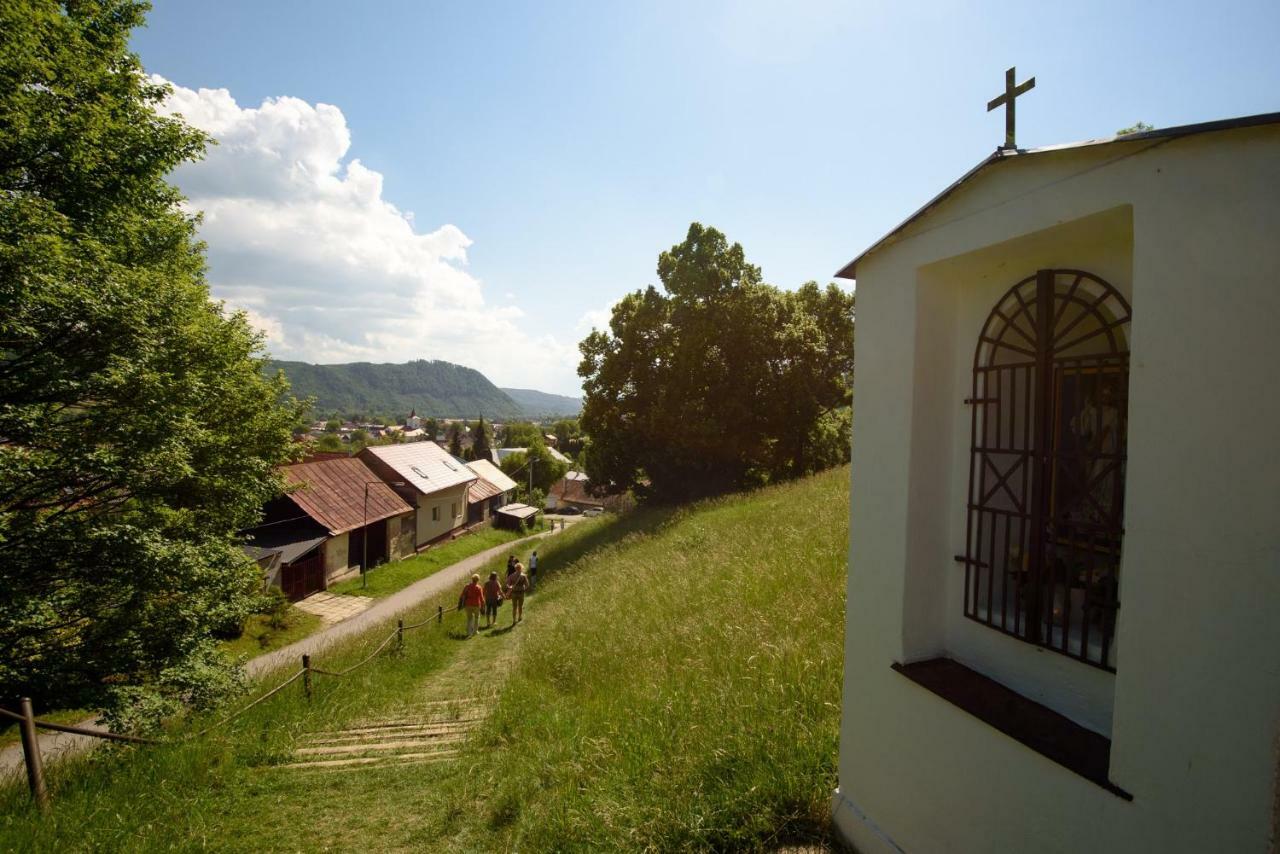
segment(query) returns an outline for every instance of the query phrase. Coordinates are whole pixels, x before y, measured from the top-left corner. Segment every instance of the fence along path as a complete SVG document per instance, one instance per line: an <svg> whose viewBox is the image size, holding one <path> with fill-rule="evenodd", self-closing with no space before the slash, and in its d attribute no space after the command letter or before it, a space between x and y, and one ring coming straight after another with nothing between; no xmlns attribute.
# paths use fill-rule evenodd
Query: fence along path
<svg viewBox="0 0 1280 854"><path fill-rule="evenodd" d="M408 626L400 619L397 626L367 658L341 671L328 671L310 665L311 652L327 648L343 638L357 634L380 622L414 607L434 595L449 589L493 558L554 532L548 531L496 546L451 565L385 598L359 615L286 647L252 660L246 664L246 672L251 676L273 671L300 655L302 666L264 694L209 727L181 738L195 738L223 725L302 678L307 696L311 695L313 675L340 678L369 662L393 643L403 647L405 631L442 623L444 615L457 609L438 607L436 617ZM46 748L36 733L37 728L71 735L76 741L63 741L59 755L91 748L98 739L153 745L163 740L110 733L91 719L74 726L63 725L37 719L31 712L30 698L22 698L22 715L0 707L0 714L19 721L22 736L20 745L0 753L0 778L24 765L35 802L44 811L50 807L43 775L43 754Z"/></svg>
<svg viewBox="0 0 1280 854"><path fill-rule="evenodd" d="M504 605L492 632L505 636L502 643L464 643L446 668L432 675L415 694L377 716L353 722L340 729L321 729L301 735L290 762L269 767L290 772L350 772L393 765L420 764L450 761L456 756L463 742L486 722L501 689L501 679L484 681L484 688L477 689L476 673L505 674L517 655L523 632L509 633L509 605Z"/></svg>
<svg viewBox="0 0 1280 854"><path fill-rule="evenodd" d="M0 707L0 714L20 722L21 742L28 782L34 801L41 810L47 812L50 807L50 799L44 779L42 755L35 733L40 728L95 738L142 745L169 743L197 739L223 726L301 679L304 691L309 701L313 692L313 676L341 679L372 661L394 643L394 649L403 648L405 631L430 626L442 626L444 615L457 610L456 606L448 608L438 606L436 616L415 624L406 625L403 620L399 620L396 628L365 658L340 671L332 671L312 666L310 654L302 655L302 666L279 683L247 704L200 730L167 737L151 738L120 734L54 723L34 718L30 697L21 698L19 714Z"/></svg>

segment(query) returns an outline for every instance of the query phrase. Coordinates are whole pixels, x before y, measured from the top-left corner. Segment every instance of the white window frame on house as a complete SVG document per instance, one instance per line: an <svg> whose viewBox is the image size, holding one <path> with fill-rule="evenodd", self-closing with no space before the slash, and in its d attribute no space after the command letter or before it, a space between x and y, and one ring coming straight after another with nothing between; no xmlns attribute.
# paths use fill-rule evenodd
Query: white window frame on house
<svg viewBox="0 0 1280 854"><path fill-rule="evenodd" d="M440 521L440 505L434 505L432 508L432 521L436 522Z"/></svg>

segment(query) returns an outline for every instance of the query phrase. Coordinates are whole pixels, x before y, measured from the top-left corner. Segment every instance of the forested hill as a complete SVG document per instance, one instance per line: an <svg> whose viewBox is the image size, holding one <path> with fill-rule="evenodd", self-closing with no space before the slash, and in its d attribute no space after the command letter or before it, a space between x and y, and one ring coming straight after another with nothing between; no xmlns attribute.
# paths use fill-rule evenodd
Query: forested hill
<svg viewBox="0 0 1280 854"><path fill-rule="evenodd" d="M528 416L577 416L583 407L581 398L548 393L530 389L502 388L501 390L517 402Z"/></svg>
<svg viewBox="0 0 1280 854"><path fill-rule="evenodd" d="M299 398L314 397L313 413L318 418L334 414L396 417L406 415L415 408L421 416L499 419L519 418L525 415L520 405L476 370L449 362L419 360L401 364L358 363L321 365L289 361L272 361L269 370L282 369L291 383L293 393Z"/></svg>

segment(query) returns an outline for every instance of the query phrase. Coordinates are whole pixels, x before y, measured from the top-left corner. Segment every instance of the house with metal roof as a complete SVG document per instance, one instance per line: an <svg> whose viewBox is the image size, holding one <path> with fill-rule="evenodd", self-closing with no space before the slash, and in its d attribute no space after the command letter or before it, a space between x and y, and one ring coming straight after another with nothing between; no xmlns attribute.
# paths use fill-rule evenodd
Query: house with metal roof
<svg viewBox="0 0 1280 854"><path fill-rule="evenodd" d="M413 508L360 459L343 457L316 460L287 466L282 469L289 491L266 506L262 524L247 533L246 550L275 576L271 581L296 600L358 571L405 555L400 528L411 525Z"/></svg>
<svg viewBox="0 0 1280 854"><path fill-rule="evenodd" d="M433 441L421 441L407 444L365 447L358 456L381 478L392 485L398 495L411 505L415 513L413 547L419 549L448 536L466 525L468 488L480 476Z"/></svg>
<svg viewBox="0 0 1280 854"><path fill-rule="evenodd" d="M490 453L493 462L499 465L507 458L515 454L524 454L528 452L529 447L507 447L492 449ZM572 465L572 460L557 449L548 445L546 448L549 456L558 461L567 465Z"/></svg>
<svg viewBox="0 0 1280 854"><path fill-rule="evenodd" d="M495 511L508 503L512 492L516 489L517 483L490 461L482 459L470 461L466 464L479 478L468 487L468 524L475 524L490 519Z"/></svg>
<svg viewBox="0 0 1280 854"><path fill-rule="evenodd" d="M1280 114L1268 114L1039 149L1000 148L838 272L857 281L857 405L854 410L842 710L834 820L839 833L859 852L1265 851L1276 844L1280 675L1280 465L1275 461L1280 414L1274 367L1280 360Z"/></svg>

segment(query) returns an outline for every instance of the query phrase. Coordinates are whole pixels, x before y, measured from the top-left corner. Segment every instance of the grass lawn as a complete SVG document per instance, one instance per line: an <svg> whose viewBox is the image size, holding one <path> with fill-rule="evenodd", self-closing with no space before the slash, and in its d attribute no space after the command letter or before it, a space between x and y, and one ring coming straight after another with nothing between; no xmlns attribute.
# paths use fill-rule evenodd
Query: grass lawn
<svg viewBox="0 0 1280 854"><path fill-rule="evenodd" d="M20 786L0 791L0 851L168 850L587 851L610 850L773 850L784 844L827 840L831 795L835 786L843 637L848 468L802 481L679 509L647 509L581 524L540 544L540 589L528 599L525 622L462 641L460 615L408 634L404 652L381 656L346 680L318 679L310 704L293 685L213 736L171 746L103 750L53 766L54 815L44 821L34 815ZM272 768L292 760L303 733L372 721L452 691L461 697L501 689L456 760L436 764L296 771ZM319 657L318 666L334 669L359 659L386 635L384 627ZM437 603L428 602L406 622L431 614Z"/></svg>
<svg viewBox="0 0 1280 854"><path fill-rule="evenodd" d="M241 637L221 643L221 648L232 658L252 658L286 646L311 634L323 626L322 618L290 606L287 613L286 624L280 628L270 626L268 615L258 614L251 615Z"/></svg>
<svg viewBox="0 0 1280 854"><path fill-rule="evenodd" d="M435 546L413 557L384 564L367 573L367 587L363 587L359 575L329 587L331 593L380 597L389 595L452 564L485 550L547 529L547 524L540 520L539 527L524 533L495 528L483 528L453 540ZM522 552L519 557L527 563L527 553Z"/></svg>

